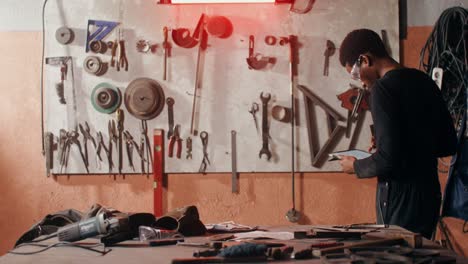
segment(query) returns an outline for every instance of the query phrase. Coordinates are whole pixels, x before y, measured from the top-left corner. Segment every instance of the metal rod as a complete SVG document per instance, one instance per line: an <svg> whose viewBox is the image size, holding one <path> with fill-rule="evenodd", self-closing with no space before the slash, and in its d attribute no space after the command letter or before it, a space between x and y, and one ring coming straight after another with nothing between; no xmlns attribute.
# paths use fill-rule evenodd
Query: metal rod
<svg viewBox="0 0 468 264"><path fill-rule="evenodd" d="M295 117L295 108L294 85L294 74L293 63L295 54L294 53L294 40L295 42L294 36L290 35L289 37L290 57L290 85L291 107L291 117L292 115L291 122L291 167L292 189L292 202L293 210L295 210Z"/></svg>

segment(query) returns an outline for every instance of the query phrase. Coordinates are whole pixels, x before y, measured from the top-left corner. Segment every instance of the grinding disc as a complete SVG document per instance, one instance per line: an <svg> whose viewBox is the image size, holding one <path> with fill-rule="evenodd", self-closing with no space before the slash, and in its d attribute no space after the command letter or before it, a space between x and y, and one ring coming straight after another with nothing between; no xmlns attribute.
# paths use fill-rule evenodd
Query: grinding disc
<svg viewBox="0 0 468 264"><path fill-rule="evenodd" d="M126 89L124 97L124 102L126 107L130 114L139 119L144 120L148 120L152 119L156 117L160 114L163 109L165 102L165 96L163 90L161 86L157 81L147 78L139 78L134 80L130 83Z"/></svg>
<svg viewBox="0 0 468 264"><path fill-rule="evenodd" d="M91 74L98 75L102 72L103 68L103 64L99 57L93 56L89 56L87 57L86 57L83 64L83 69L84 67L85 71Z"/></svg>
<svg viewBox="0 0 468 264"><path fill-rule="evenodd" d="M71 43L74 39L74 33L70 28L66 27L61 27L57 29L55 35L57 41L61 44L66 45Z"/></svg>
<svg viewBox="0 0 468 264"><path fill-rule="evenodd" d="M119 107L121 103L121 95L120 90L116 87L110 84L106 83L99 83L93 90L91 95L91 99L93 107L99 112L109 114L115 112Z"/></svg>

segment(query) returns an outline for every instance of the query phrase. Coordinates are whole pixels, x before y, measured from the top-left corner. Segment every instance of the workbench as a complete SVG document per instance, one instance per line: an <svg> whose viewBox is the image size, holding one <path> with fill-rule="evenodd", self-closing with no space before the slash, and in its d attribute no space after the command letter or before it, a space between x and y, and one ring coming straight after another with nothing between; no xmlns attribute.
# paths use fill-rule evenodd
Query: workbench
<svg viewBox="0 0 468 264"><path fill-rule="evenodd" d="M52 248L44 252L31 255L16 255L9 253L0 258L0 263L15 263L19 264L26 263L46 263L50 264L61 263L100 264L136 263L141 264L147 263L156 264L170 263L174 258L192 258L195 251L204 249L190 247L173 245L150 247L135 241L122 242L121 245L110 247L111 251L104 255L90 251L72 247L66 247ZM457 255L453 252L442 248L434 242L423 239L423 249L434 249L439 251L441 255L455 257L458 263L468 263L468 259ZM275 232L289 232L310 230L317 226L294 225L296 226L272 227L260 227L265 230ZM291 240L273 240L276 242L281 242L287 245L291 245L297 250L305 249L313 243L313 239L295 239ZM268 261L268 263L289 263L293 262L304 263L322 263L319 258L303 260L292 260ZM391 226L387 229L381 229L375 232L372 232L372 236L381 236L385 237L389 230L402 229L395 226ZM202 237L186 237L184 242L209 242L209 236ZM19 251L34 251L41 248L29 246L24 246L15 250ZM89 239L83 242L97 242L100 240L94 239ZM46 242L50 244L58 241L52 239ZM363 236L362 242L368 240L368 236ZM356 243L356 241L348 242L344 240L345 244L350 243ZM103 246L96 249L103 249Z"/></svg>

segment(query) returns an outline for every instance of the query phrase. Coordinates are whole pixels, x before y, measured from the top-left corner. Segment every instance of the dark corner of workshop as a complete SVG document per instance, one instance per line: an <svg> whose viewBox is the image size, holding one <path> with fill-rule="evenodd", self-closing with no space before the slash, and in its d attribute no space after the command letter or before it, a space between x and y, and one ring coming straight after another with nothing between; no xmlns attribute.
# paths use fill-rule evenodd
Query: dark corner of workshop
<svg viewBox="0 0 468 264"><path fill-rule="evenodd" d="M0 1L0 99L0 194L0 263L290 263L468 263L468 0L65 0Z"/></svg>

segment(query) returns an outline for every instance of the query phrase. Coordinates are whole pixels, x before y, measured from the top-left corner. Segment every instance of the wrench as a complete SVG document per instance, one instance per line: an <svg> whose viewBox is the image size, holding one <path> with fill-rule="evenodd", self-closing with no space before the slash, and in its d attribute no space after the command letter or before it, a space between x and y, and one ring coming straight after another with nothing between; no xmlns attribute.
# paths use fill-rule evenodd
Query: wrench
<svg viewBox="0 0 468 264"><path fill-rule="evenodd" d="M259 153L259 158L263 157L262 156L262 155L266 155L268 161L270 160L272 155L269 149L269 137L268 116L268 103L271 98L271 96L268 92L266 97L263 96L263 91L260 95L260 98L262 102L262 148Z"/></svg>

